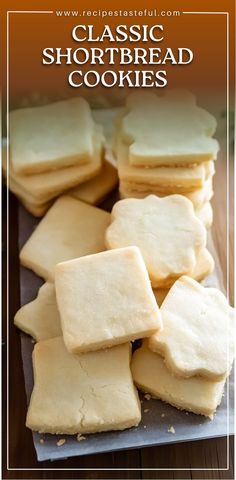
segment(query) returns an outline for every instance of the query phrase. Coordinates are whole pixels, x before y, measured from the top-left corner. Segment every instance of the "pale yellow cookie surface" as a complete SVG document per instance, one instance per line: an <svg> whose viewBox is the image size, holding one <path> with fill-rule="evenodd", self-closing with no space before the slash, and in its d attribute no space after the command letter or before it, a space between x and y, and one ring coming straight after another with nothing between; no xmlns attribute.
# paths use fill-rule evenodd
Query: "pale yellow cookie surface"
<svg viewBox="0 0 236 480"><path fill-rule="evenodd" d="M129 341L149 336L154 332L160 329L162 325L158 307L154 297L145 265L139 250L136 246L104 252L58 264L56 268L55 282L57 299L65 345L71 353L92 351Z"/></svg>
<svg viewBox="0 0 236 480"><path fill-rule="evenodd" d="M47 282L39 289L37 297L34 300L20 308L17 312L14 318L14 324L23 331L33 337L37 341L48 339L62 335L59 314L56 301L55 289L54 284Z"/></svg>
<svg viewBox="0 0 236 480"><path fill-rule="evenodd" d="M34 386L27 415L26 425L33 430L46 433L63 434L89 433L113 430L122 430L137 425L141 418L140 406L137 391L133 384L130 369L130 344L125 344L102 351L79 355L68 354L61 337L38 342L33 351Z"/></svg>
<svg viewBox="0 0 236 480"><path fill-rule="evenodd" d="M110 192L114 189L118 182L118 177L117 170L110 162L104 161L102 168L98 175L94 178L78 186L67 192L70 195L87 203L95 205L102 201L106 196Z"/></svg>
<svg viewBox="0 0 236 480"><path fill-rule="evenodd" d="M23 247L20 253L20 258L22 265L31 269L37 274L47 280L54 280L54 270L57 263L86 255L99 252L105 250L104 239L105 232L110 220L110 214L102 210L84 203L69 196L61 196L53 205L38 225Z"/></svg>
<svg viewBox="0 0 236 480"><path fill-rule="evenodd" d="M213 272L215 264L214 265L214 260L211 254L207 249L208 248L204 248L204 249L200 251L197 257L196 264L192 271L188 274L189 276L199 282L206 278L209 275ZM160 291L168 291L176 281L176 278L171 277L166 280L161 282L160 286L155 290Z"/></svg>
<svg viewBox="0 0 236 480"><path fill-rule="evenodd" d="M149 347L154 351L162 355L168 368L177 375L184 377L190 377L198 375L217 381L223 379L230 371L234 353L234 310L229 306L224 294L217 289L204 287L189 277L184 276L175 282L161 306L161 312L163 323L163 330L149 339Z"/></svg>
<svg viewBox="0 0 236 480"><path fill-rule="evenodd" d="M154 397L162 400L182 410L186 410L194 413L212 417L217 407L221 402L225 381L215 382L199 377L192 377L188 379L175 376L166 366L161 356L151 351L147 346L147 342L144 342L141 348L135 351L132 358L131 367L133 378L136 386L146 393L147 392Z"/></svg>
<svg viewBox="0 0 236 480"><path fill-rule="evenodd" d="M196 214L199 219L200 219L207 229L208 229L212 226L213 220L213 210L210 202L207 202L197 209L196 210Z"/></svg>
<svg viewBox="0 0 236 480"><path fill-rule="evenodd" d="M102 145L101 134L98 130L94 138L93 151L93 156L90 162L87 164L58 169L35 175L28 175L16 174L13 169L11 162L9 167L10 189L17 194L16 187L21 189L26 201L28 202L27 196L29 195L33 197L35 202L46 202L58 195L65 190L88 180L98 174L102 166ZM5 156L3 159L3 167L4 175L7 176L7 161Z"/></svg>
<svg viewBox="0 0 236 480"><path fill-rule="evenodd" d="M14 171L20 174L34 174L46 171L52 169L81 164L90 162L93 151L93 144L92 144L94 124L89 105L83 98L74 98L67 100L58 102L48 105L38 107L21 109L10 112L9 118L10 126L11 150L11 160Z"/></svg>
<svg viewBox="0 0 236 480"><path fill-rule="evenodd" d="M191 200L195 208L199 208L205 203L209 201L210 201L213 196L214 192L213 191L213 184L212 177L209 177L204 183L203 187L192 192L188 193L184 195Z"/></svg>
<svg viewBox="0 0 236 480"><path fill-rule="evenodd" d="M182 274L191 272L196 265L198 253L205 247L206 241L206 230L195 215L192 203L184 197L179 195L174 195L162 198L152 195L142 199L128 199L122 200L116 203L112 210L112 221L106 232L106 244L108 248L116 248L134 245L140 248L142 254L152 283L153 288L161 288L171 281L171 283Z"/></svg>
<svg viewBox="0 0 236 480"><path fill-rule="evenodd" d="M216 119L206 111L198 107L193 99L189 101L189 92L179 94L177 90L161 96L148 92L139 92L131 94L128 98L127 103L128 112L122 120L120 135L123 141L129 145L129 161L131 165L140 166L175 165L187 165L204 162L215 158L218 150L218 142L210 137L214 134L216 127Z"/></svg>
<svg viewBox="0 0 236 480"><path fill-rule="evenodd" d="M175 187L166 189L160 188L160 189L153 186L147 186L147 189L143 191L138 191L136 187L133 189L125 187L125 182L120 181L119 189L120 193L120 198L124 199L125 198L144 198L149 195L153 194L160 197L164 197L170 194L170 190L172 190L172 194L180 192ZM202 207L206 203L212 199L213 193L212 178L208 178L204 183L203 187L190 192L182 192L179 194L183 195L191 201L195 209Z"/></svg>
<svg viewBox="0 0 236 480"><path fill-rule="evenodd" d="M129 163L128 154L128 146L121 142L118 142L117 149L118 169L119 177L126 189L144 191L151 187L164 190L176 188L182 191L190 191L194 189L202 187L207 177L213 174L214 170L213 161L205 162L201 165L190 167L163 167L159 166L151 168L135 167Z"/></svg>

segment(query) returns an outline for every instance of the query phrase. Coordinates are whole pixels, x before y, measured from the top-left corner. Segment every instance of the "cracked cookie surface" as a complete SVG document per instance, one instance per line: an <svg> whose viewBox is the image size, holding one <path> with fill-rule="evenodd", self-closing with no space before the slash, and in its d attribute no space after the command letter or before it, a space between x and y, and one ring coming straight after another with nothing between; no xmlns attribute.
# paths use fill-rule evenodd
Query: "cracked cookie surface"
<svg viewBox="0 0 236 480"><path fill-rule="evenodd" d="M137 391L133 384L130 368L130 344L128 343L105 350L81 355L73 355L68 353L64 345L62 337L58 337L53 339L42 341L36 344L33 354L34 380L34 386L27 415L26 425L33 430L44 433L65 434L91 433L112 430L120 430L137 425L141 419L140 406Z"/></svg>

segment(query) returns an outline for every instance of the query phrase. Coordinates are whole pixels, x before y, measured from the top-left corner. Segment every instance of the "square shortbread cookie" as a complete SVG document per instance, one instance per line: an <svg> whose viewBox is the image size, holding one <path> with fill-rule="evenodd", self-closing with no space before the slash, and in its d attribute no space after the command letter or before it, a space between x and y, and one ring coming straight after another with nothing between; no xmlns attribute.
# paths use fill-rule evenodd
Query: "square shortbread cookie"
<svg viewBox="0 0 236 480"><path fill-rule="evenodd" d="M166 402L181 410L187 410L194 413L212 417L217 407L221 402L225 381L215 382L199 377L192 377L188 379L178 377L172 374L165 365L162 357L148 349L147 342L144 342L141 348L135 351L132 358L131 367L133 378L136 386L146 393L147 392L153 396Z"/></svg>
<svg viewBox="0 0 236 480"><path fill-rule="evenodd" d="M217 381L225 378L229 374L232 364L234 353L234 309L230 307L223 293L217 289L204 287L191 278L183 276L171 288L160 309L163 322L163 330L149 338L149 345L150 349L162 355L168 368L175 374L186 378L198 375Z"/></svg>
<svg viewBox="0 0 236 480"><path fill-rule="evenodd" d="M10 189L17 194L15 186L21 189L27 202L28 202L27 196L29 195L33 197L35 202L47 202L65 190L88 180L98 174L102 166L102 156L103 158L101 133L96 128L96 135L94 136L93 155L91 161L87 164L58 169L35 175L24 175L15 173L10 162L9 173ZM5 177L7 174L7 161L6 154L3 158L3 170Z"/></svg>
<svg viewBox="0 0 236 480"><path fill-rule="evenodd" d="M215 159L218 151L218 142L210 136L214 134L216 127L216 119L206 111L198 107L193 96L189 92L177 91L168 91L163 97L150 92L137 92L130 95L127 100L127 105L128 113L122 118L120 133L120 137L129 147L129 164L136 166L158 166L189 165Z"/></svg>
<svg viewBox="0 0 236 480"><path fill-rule="evenodd" d="M113 430L122 430L139 424L141 418L140 405L136 389L133 384L130 368L130 344L125 344L105 350L81 355L75 355L69 354L64 345L62 336L37 343L33 352L34 386L27 415L26 425L33 430L46 433L65 434L90 433Z"/></svg>
<svg viewBox="0 0 236 480"><path fill-rule="evenodd" d="M25 208L36 217L40 217L44 215L47 210L49 209L53 202L53 200L52 200L45 202L40 201L36 200L33 196L26 192L9 176L9 182L8 184L11 191L12 192L16 195Z"/></svg>
<svg viewBox="0 0 236 480"><path fill-rule="evenodd" d="M14 318L14 324L23 331L33 337L37 341L48 339L62 335L59 312L58 311L56 300L55 287L53 283L46 282L39 290L36 298L29 303L22 306L17 312Z"/></svg>
<svg viewBox="0 0 236 480"><path fill-rule="evenodd" d="M94 178L68 191L67 193L72 196L83 201L94 205L100 203L106 196L110 192L115 188L118 182L118 177L117 170L110 162L104 161L102 168L98 175Z"/></svg>
<svg viewBox="0 0 236 480"><path fill-rule="evenodd" d="M106 231L106 244L108 248L116 248L134 245L140 248L152 283L152 288L165 288L169 283L173 283L178 277L184 274L191 273L196 266L198 254L206 246L206 230L202 224L195 215L192 203L187 199L180 195L173 195L162 198L152 195L142 199L129 199L121 200L114 205L111 216L112 220L111 224Z"/></svg>
<svg viewBox="0 0 236 480"><path fill-rule="evenodd" d="M89 104L81 97L57 102L52 104L38 107L28 108L11 111L9 115L10 129L11 160L14 171L19 174L35 174L58 168L86 163L91 161L93 150L93 135L94 125Z"/></svg>
<svg viewBox="0 0 236 480"><path fill-rule="evenodd" d="M149 336L161 328L161 320L146 268L138 247L129 247L105 252L62 263L56 266L55 284L57 301L61 319L62 330L65 344L68 350L74 353L95 350Z"/></svg>
<svg viewBox="0 0 236 480"><path fill-rule="evenodd" d="M29 268L46 280L54 280L54 270L57 263L90 254L100 252L105 250L104 239L105 232L110 220L110 214L102 210L87 204L68 196L61 196L53 205L38 225L23 247L20 253L20 261L25 267Z"/></svg>

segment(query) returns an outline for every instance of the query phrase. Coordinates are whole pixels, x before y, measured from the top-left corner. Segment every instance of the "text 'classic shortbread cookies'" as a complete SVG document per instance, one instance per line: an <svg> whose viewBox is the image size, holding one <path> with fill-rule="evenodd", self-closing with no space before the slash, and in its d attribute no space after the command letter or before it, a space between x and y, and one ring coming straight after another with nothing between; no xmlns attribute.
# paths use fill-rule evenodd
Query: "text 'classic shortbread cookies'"
<svg viewBox="0 0 236 480"><path fill-rule="evenodd" d="M230 307L223 293L217 289L204 287L189 277L184 276L173 285L161 306L161 314L163 322L163 330L149 339L149 345L150 349L162 355L167 366L174 374L184 377L190 377L198 375L217 381L225 378L229 373L232 365L234 350L234 309Z"/></svg>
<svg viewBox="0 0 236 480"><path fill-rule="evenodd" d="M46 433L74 434L79 433L88 433L123 429L138 425L141 418L140 405L137 392L133 384L130 369L130 344L125 344L105 350L81 355L75 355L69 354L64 345L62 336L37 343L33 352L34 386L27 415L26 425L33 430Z"/></svg>
<svg viewBox="0 0 236 480"><path fill-rule="evenodd" d="M218 142L210 137L215 133L216 125L215 118L205 110L197 106L193 95L186 91L176 91L167 92L164 96L159 96L153 93L147 92L138 92L130 95L127 100L127 108L128 112L123 118L121 122L119 135L122 141L129 146L129 164L136 166L151 166L149 167L168 165L189 165L215 159L218 149Z"/></svg>
<svg viewBox="0 0 236 480"><path fill-rule="evenodd" d="M132 340L149 336L156 331L160 329L162 325L158 307L153 293L143 259L138 248L134 247L128 247L85 257L57 265L55 279L57 301L60 314L63 335L66 347L69 351L74 353L100 349Z"/></svg>
<svg viewBox="0 0 236 480"><path fill-rule="evenodd" d="M154 397L162 400L182 410L183 409L198 414L204 415L212 418L217 407L221 402L225 381L216 382L200 377L183 378L176 376L167 368L163 359L160 355L149 350L146 340L141 347L135 351L132 360L131 368L134 381L137 387L150 394Z"/></svg>
<svg viewBox="0 0 236 480"><path fill-rule="evenodd" d="M99 252L105 250L104 239L104 234L110 220L110 214L104 211L84 203L69 196L61 196L54 204L41 221L23 247L20 253L20 258L22 265L33 270L37 274L47 280L54 280L54 270L57 263L90 254Z"/></svg>
<svg viewBox="0 0 236 480"><path fill-rule="evenodd" d="M106 244L108 248L117 248L131 245L135 245L140 248L142 254L152 283L153 288L160 288L168 286L176 279L183 274L191 273L197 263L197 258L206 243L206 230L196 216L191 202L182 196L178 195L174 195L162 198L151 195L143 199L128 199L122 200L116 203L112 210L112 221L106 232Z"/></svg>

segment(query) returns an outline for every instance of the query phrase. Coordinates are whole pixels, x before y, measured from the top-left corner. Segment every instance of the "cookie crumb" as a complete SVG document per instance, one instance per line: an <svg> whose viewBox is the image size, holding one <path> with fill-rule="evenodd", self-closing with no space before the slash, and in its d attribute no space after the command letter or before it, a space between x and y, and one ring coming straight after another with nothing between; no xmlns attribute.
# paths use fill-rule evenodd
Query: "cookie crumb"
<svg viewBox="0 0 236 480"><path fill-rule="evenodd" d="M150 412L149 411L149 409L144 409L144 413Z"/></svg>
<svg viewBox="0 0 236 480"><path fill-rule="evenodd" d="M77 438L78 443L79 442L86 439L86 437L79 433L76 438Z"/></svg>
<svg viewBox="0 0 236 480"><path fill-rule="evenodd" d="M44 443L44 439L42 438L41 437L39 441L41 445L42 444Z"/></svg>
<svg viewBox="0 0 236 480"><path fill-rule="evenodd" d="M165 413L162 413L161 416L163 419L165 417Z"/></svg>
<svg viewBox="0 0 236 480"><path fill-rule="evenodd" d="M65 444L66 442L66 440L65 439L62 439L58 440L57 444L56 442L57 446L61 446Z"/></svg>
<svg viewBox="0 0 236 480"><path fill-rule="evenodd" d="M147 393L147 394L144 395L145 399L149 401L151 399L151 395Z"/></svg>
<svg viewBox="0 0 236 480"><path fill-rule="evenodd" d="M186 415L189 415L189 412L185 412Z"/></svg>
<svg viewBox="0 0 236 480"><path fill-rule="evenodd" d="M175 430L173 426L170 426L168 429L168 433L170 433L175 434Z"/></svg>
<svg viewBox="0 0 236 480"><path fill-rule="evenodd" d="M146 425L144 425L143 428L146 429Z"/></svg>
<svg viewBox="0 0 236 480"><path fill-rule="evenodd" d="M32 337L31 342L33 344L35 344L36 343L34 339Z"/></svg>

